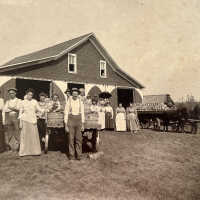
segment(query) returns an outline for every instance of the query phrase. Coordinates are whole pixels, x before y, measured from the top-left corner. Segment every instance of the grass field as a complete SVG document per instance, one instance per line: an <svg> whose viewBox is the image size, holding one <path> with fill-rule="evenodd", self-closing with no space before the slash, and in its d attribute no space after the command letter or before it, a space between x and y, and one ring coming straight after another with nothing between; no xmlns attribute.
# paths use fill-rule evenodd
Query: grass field
<svg viewBox="0 0 200 200"><path fill-rule="evenodd" d="M80 161L68 161L65 155L59 152L52 151L45 155L37 157L28 157L20 158L14 153L6 153L0 154L0 200L63 200L67 199L98 200L115 200L123 200L127 199L132 200L165 200L172 199L177 200L181 199L188 200L196 200L200 199L200 135L193 135L173 133L165 134L148 130L142 130L141 132L133 136L127 133L103 132L101 135L102 144L100 149L105 153L99 160L90 160L86 158Z"/></svg>

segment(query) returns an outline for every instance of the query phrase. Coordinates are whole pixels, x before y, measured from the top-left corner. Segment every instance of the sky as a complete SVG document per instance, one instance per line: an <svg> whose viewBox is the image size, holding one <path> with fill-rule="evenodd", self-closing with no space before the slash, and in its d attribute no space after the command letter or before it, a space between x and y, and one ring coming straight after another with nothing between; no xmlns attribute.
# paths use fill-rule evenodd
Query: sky
<svg viewBox="0 0 200 200"><path fill-rule="evenodd" d="M93 32L120 67L136 79L146 87L143 91L144 95L155 94L170 94L175 101L179 100L187 95L194 95L196 100L200 100L200 0L107 0L0 0L0 66L15 57L36 51L87 33Z"/></svg>

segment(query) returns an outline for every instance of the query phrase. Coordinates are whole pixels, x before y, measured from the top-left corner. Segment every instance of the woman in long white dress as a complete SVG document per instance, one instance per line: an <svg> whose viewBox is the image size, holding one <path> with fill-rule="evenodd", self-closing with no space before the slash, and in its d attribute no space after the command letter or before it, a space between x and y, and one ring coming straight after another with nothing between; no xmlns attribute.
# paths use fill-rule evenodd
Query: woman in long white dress
<svg viewBox="0 0 200 200"><path fill-rule="evenodd" d="M22 101L19 117L20 121L20 127L21 131L20 138L20 145L19 156L36 155L40 155L41 153L41 149L39 135L37 125L37 120L36 113L37 111L41 112L45 112L45 110L40 107L38 103L33 97L34 92L32 89L28 89L26 93L26 99Z"/></svg>
<svg viewBox="0 0 200 200"><path fill-rule="evenodd" d="M126 113L125 109L120 102L119 105L116 110L116 121L115 119L116 125L116 131L126 131Z"/></svg>

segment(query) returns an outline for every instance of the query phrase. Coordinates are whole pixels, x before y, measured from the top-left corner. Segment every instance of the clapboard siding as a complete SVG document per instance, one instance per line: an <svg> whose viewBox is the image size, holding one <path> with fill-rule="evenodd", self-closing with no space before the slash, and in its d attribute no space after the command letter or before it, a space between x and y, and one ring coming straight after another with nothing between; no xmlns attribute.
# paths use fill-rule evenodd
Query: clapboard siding
<svg viewBox="0 0 200 200"><path fill-rule="evenodd" d="M99 61L105 59L101 55L96 49L90 41L87 41L72 51L71 53L75 53L77 56L77 74L71 74L67 72L67 66L68 62L67 55L62 56L61 58L56 61L52 61L48 63L45 63L20 69L10 72L2 73L5 75L20 76L24 77L37 78L42 78L54 80L62 80L87 83L104 84L113 85L126 86L131 87L131 84L126 80L122 78L116 73L113 70L107 62L107 78L101 78L99 70Z"/></svg>

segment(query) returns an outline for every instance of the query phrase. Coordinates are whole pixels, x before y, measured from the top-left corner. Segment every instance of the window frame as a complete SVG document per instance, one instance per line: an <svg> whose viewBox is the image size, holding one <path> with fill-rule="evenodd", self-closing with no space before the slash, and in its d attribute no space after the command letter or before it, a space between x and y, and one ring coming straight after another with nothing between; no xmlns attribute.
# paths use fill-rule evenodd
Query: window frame
<svg viewBox="0 0 200 200"><path fill-rule="evenodd" d="M105 60L100 60L99 65L100 65L99 70L100 68L100 77L103 78L107 78L107 64ZM101 74L102 67L102 63L104 63L103 67L104 66L103 70L104 68L105 74L103 77Z"/></svg>
<svg viewBox="0 0 200 200"><path fill-rule="evenodd" d="M72 53L68 53L68 73L76 74L77 72L77 55ZM73 63L74 65L74 71L70 71L70 64L73 64L71 63L70 62L70 56L75 57L75 63Z"/></svg>

